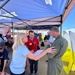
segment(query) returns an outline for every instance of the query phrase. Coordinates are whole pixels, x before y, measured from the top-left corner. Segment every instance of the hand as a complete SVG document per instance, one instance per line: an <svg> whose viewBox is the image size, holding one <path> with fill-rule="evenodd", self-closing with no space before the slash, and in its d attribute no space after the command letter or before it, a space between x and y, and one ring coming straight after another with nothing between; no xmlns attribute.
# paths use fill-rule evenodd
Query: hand
<svg viewBox="0 0 75 75"><path fill-rule="evenodd" d="M0 75L5 75L4 71L2 71L2 73Z"/></svg>
<svg viewBox="0 0 75 75"><path fill-rule="evenodd" d="M57 50L53 47L51 47L45 50L47 50L47 54L48 53L54 54L56 51Z"/></svg>
<svg viewBox="0 0 75 75"><path fill-rule="evenodd" d="M0 75L1 75L2 72L0 72Z"/></svg>
<svg viewBox="0 0 75 75"><path fill-rule="evenodd" d="M32 53L34 53L34 50L31 50Z"/></svg>
<svg viewBox="0 0 75 75"><path fill-rule="evenodd" d="M47 40L46 45L51 43L48 41Z"/></svg>

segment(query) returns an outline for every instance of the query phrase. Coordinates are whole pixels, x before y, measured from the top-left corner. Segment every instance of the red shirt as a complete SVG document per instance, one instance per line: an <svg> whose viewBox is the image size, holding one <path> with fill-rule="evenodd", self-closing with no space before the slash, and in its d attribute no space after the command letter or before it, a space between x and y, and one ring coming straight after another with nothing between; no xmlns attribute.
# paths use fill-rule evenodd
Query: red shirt
<svg viewBox="0 0 75 75"><path fill-rule="evenodd" d="M28 40L29 41L25 43L25 44L31 52L32 49L34 52L37 51L37 45L39 45L39 42L37 38L33 38L33 39L32 41L29 37Z"/></svg>

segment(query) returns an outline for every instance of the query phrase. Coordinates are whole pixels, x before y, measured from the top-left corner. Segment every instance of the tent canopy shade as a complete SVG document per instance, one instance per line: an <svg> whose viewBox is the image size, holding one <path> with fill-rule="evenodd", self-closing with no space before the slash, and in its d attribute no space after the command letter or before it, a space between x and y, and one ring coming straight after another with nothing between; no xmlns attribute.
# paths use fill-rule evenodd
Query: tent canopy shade
<svg viewBox="0 0 75 75"><path fill-rule="evenodd" d="M46 26L51 27L49 26L53 25L51 26L56 25L60 26L61 24L61 17L59 16L55 17L53 17L45 18L38 19L23 21L26 23L20 22L14 22L13 25L14 29L15 27L19 28L17 27L26 27L24 26L28 27L27 26L29 27L30 26L30 28L34 28L32 27L31 26L35 26L34 29L36 27L37 29L39 25L40 27L39 26L40 30L42 25L42 29L43 27L47 27L45 29L48 27ZM0 26L0 27L9 26L12 28L12 23L2 23ZM21 28L21 29L22 29L23 28Z"/></svg>
<svg viewBox="0 0 75 75"><path fill-rule="evenodd" d="M12 25L15 29L15 27L22 27L20 26L24 27L26 26L27 28L27 26L31 28L33 28L33 27L30 26L35 26L34 28L37 27L38 29L38 26L44 26L45 28L46 24L48 26L57 26L55 25L60 26L62 23L62 16L60 15L63 15L65 11L65 8L70 4L71 0L51 0L52 2L52 4L46 4L46 0L22 0L24 1L20 0L17 0L13 1L15 0L10 0L5 6L0 9L0 27L5 26L10 26L12 29ZM12 24L13 21L13 26Z"/></svg>

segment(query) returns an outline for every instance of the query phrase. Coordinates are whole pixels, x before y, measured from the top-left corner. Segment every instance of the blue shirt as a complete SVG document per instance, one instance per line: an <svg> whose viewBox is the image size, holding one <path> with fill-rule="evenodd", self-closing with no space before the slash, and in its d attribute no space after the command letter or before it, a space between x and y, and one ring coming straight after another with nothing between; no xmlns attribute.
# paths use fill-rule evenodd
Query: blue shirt
<svg viewBox="0 0 75 75"><path fill-rule="evenodd" d="M54 38L51 36L50 35L49 42L53 43L54 42Z"/></svg>
<svg viewBox="0 0 75 75"><path fill-rule="evenodd" d="M26 46L19 45L17 49L18 50L13 50L12 59L11 63L10 64L10 69L12 73L16 74L20 74L24 72L25 71L26 61L26 56L29 52L30 54L30 52Z"/></svg>

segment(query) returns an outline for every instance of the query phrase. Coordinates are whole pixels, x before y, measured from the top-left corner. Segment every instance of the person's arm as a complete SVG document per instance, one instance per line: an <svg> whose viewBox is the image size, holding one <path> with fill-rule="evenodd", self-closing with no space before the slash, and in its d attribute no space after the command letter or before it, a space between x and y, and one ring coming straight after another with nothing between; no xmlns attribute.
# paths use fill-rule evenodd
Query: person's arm
<svg viewBox="0 0 75 75"><path fill-rule="evenodd" d="M6 66L7 60L4 60L4 63L2 72L4 72Z"/></svg>
<svg viewBox="0 0 75 75"><path fill-rule="evenodd" d="M56 53L52 54L46 54L49 56L47 57L51 59L54 58L54 56L56 56L59 52L62 47L61 46L59 42L57 43L55 43L51 46L53 46L57 49Z"/></svg>
<svg viewBox="0 0 75 75"><path fill-rule="evenodd" d="M52 54L48 54L48 58L53 59L51 58L55 58L54 57L59 55L60 57L65 53L68 43L66 40L65 40L62 39L58 40L54 43L51 45L55 47L55 49L57 49L56 53Z"/></svg>
<svg viewBox="0 0 75 75"><path fill-rule="evenodd" d="M45 45L43 49L46 50L48 48L50 48L50 44L46 44L48 45Z"/></svg>
<svg viewBox="0 0 75 75"><path fill-rule="evenodd" d="M8 60L4 60L3 71L2 69L1 75L5 75L5 71L4 73L6 65L7 61Z"/></svg>
<svg viewBox="0 0 75 75"><path fill-rule="evenodd" d="M4 55L4 62L3 69L1 75L4 75L5 68L8 60L8 52L9 51L5 50Z"/></svg>
<svg viewBox="0 0 75 75"><path fill-rule="evenodd" d="M48 53L50 53L54 54L56 51L55 50L57 49L51 49L54 47L50 47L52 48L49 48L44 51L40 54L36 56L34 56L34 54L30 52L31 53L27 54L27 56L29 59L38 60Z"/></svg>

